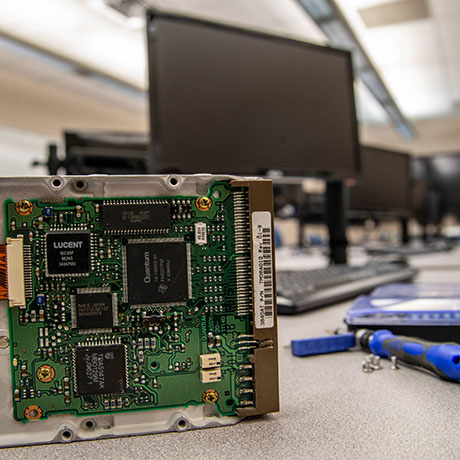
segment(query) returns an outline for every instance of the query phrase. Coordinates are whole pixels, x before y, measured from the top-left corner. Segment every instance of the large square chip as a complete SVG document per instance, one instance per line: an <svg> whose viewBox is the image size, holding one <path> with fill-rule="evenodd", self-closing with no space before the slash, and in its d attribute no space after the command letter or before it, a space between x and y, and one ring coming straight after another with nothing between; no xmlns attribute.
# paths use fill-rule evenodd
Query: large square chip
<svg viewBox="0 0 460 460"><path fill-rule="evenodd" d="M108 394L120 394L124 392L126 388L126 362L125 349L124 345L118 344L113 345L77 346L74 351L75 392L77 396L85 395Z"/></svg>
<svg viewBox="0 0 460 460"><path fill-rule="evenodd" d="M63 231L61 232L50 232L45 235L46 247L46 276L61 276L88 275L91 269L91 254L90 231Z"/></svg>
<svg viewBox="0 0 460 460"><path fill-rule="evenodd" d="M131 240L124 248L124 258L127 276L124 281L125 295L130 306L173 305L183 304L190 297L189 278L189 245L182 241L155 240Z"/></svg>

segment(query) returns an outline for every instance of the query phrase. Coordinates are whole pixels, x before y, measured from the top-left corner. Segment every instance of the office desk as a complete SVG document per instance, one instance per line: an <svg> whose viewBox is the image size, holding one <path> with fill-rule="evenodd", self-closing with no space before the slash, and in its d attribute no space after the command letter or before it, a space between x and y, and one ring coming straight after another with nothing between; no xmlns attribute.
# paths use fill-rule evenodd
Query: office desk
<svg viewBox="0 0 460 460"><path fill-rule="evenodd" d="M132 459L206 458L215 459L263 459L272 458L295 459L431 459L458 458L460 454L460 387L424 372L403 367L392 372L388 361L382 360L384 369L368 374L361 372L361 363L365 356L363 352L357 351L305 358L292 357L288 346L291 339L325 335L341 325L343 316L350 302L297 316L279 317L281 412L244 421L234 426L194 431L55 445L38 446L0 450L0 459L5 460L36 459L57 460L76 458L112 460ZM437 270L422 272L420 278L425 281L442 282L460 280L460 265L457 270ZM450 253L445 258L458 257L457 253Z"/></svg>

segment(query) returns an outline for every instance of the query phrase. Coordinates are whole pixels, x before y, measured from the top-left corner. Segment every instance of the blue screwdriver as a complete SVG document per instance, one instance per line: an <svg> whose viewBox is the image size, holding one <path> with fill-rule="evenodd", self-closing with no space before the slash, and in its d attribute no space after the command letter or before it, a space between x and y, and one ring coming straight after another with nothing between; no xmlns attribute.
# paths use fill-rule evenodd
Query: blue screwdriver
<svg viewBox="0 0 460 460"><path fill-rule="evenodd" d="M416 338L401 336L396 336L389 330L373 330L361 329L352 333L340 334L326 337L296 340L291 341L291 351L294 356L307 356L348 350L358 345L376 355L384 358L397 357L400 361L429 370L444 379L452 381L460 381L460 345L453 343L435 343Z"/></svg>

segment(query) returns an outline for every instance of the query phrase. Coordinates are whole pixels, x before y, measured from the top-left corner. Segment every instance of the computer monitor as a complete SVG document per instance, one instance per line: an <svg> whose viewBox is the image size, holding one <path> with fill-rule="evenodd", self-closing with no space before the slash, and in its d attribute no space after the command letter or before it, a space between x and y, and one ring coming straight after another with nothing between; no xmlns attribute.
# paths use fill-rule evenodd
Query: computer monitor
<svg viewBox="0 0 460 460"><path fill-rule="evenodd" d="M269 170L281 170L284 174L297 176L316 175L342 178L356 175L360 162L351 57L349 52L273 35L181 16L150 11L147 15L151 129L153 147L159 171L191 173L203 172L245 174L262 174Z"/></svg>
<svg viewBox="0 0 460 460"><path fill-rule="evenodd" d="M65 141L65 159L62 163L68 174L144 174L154 172L152 155L149 147L150 136L146 134L127 132L88 132L66 131L64 135Z"/></svg>
<svg viewBox="0 0 460 460"><path fill-rule="evenodd" d="M409 217L412 213L412 202L410 180L410 163L411 157L407 154L377 147L361 146L361 154L362 168L361 175L356 184L350 188L350 208L354 217L361 215L373 217Z"/></svg>
<svg viewBox="0 0 460 460"><path fill-rule="evenodd" d="M427 163L427 173L430 192L437 197L437 206L439 210L439 221L446 215L452 215L460 219L460 196L459 192L460 176L460 154L438 154L432 155L426 159Z"/></svg>

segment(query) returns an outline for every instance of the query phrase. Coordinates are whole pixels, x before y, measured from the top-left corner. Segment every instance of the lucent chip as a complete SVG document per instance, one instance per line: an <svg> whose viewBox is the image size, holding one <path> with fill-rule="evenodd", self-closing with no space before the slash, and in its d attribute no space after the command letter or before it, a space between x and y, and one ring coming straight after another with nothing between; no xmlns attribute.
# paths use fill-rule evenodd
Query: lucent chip
<svg viewBox="0 0 460 460"><path fill-rule="evenodd" d="M93 331L108 330L117 324L117 296L108 290L79 289L76 294L71 296L72 316L72 326L81 331Z"/></svg>
<svg viewBox="0 0 460 460"><path fill-rule="evenodd" d="M104 231L107 233L112 233L116 234L123 233L156 232L167 231L170 227L170 207L169 203L138 203L118 202L104 202L102 209L102 218Z"/></svg>
<svg viewBox="0 0 460 460"><path fill-rule="evenodd" d="M169 305L174 304L183 304L189 297L189 245L181 241L141 240L136 240L128 243L125 247L125 261L127 277L125 281L125 292L130 306L143 306L163 304Z"/></svg>
<svg viewBox="0 0 460 460"><path fill-rule="evenodd" d="M126 362L125 349L124 345L117 345L79 346L76 347L74 353L75 391L76 395L119 394L124 393L126 386Z"/></svg>
<svg viewBox="0 0 460 460"><path fill-rule="evenodd" d="M78 232L64 231L66 232L51 232L46 234L46 276L53 276L88 275L91 269L91 254L90 233L86 231Z"/></svg>

